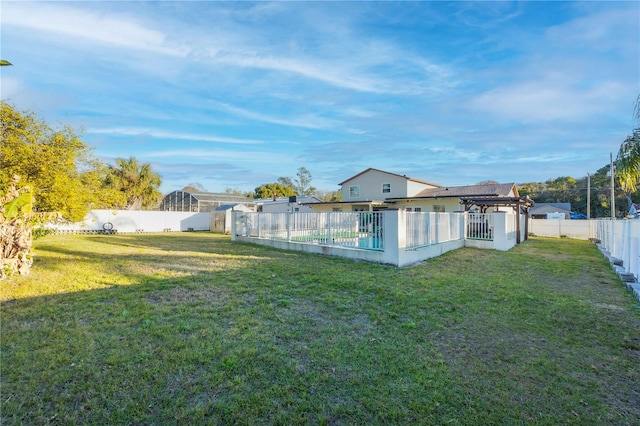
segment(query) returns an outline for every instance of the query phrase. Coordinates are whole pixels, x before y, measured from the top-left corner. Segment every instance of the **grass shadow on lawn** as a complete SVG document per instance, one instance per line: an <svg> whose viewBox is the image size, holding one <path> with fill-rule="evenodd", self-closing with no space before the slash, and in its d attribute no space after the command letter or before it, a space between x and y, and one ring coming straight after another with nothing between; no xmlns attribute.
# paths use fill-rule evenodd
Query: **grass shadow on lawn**
<svg viewBox="0 0 640 426"><path fill-rule="evenodd" d="M640 383L640 315L636 304L592 244L578 241L535 239L507 252L460 249L411 268L403 269L228 242L228 238L209 234L164 235L47 237L36 245L40 254L33 275L3 285L2 324L2 423L248 424L575 424L596 423L633 424L640 416L637 393Z"/></svg>

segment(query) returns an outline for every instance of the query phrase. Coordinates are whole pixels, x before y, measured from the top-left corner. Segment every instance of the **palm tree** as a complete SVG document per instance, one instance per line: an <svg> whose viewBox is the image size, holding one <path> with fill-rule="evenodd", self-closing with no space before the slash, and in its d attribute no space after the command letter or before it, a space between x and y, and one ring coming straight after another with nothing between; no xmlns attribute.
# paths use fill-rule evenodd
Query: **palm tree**
<svg viewBox="0 0 640 426"><path fill-rule="evenodd" d="M625 193L630 205L632 202L630 194L636 191L640 177L640 128L636 128L632 132L621 144L617 157L615 167L616 174L621 187ZM634 110L634 116L640 124L640 93L635 101Z"/></svg>
<svg viewBox="0 0 640 426"><path fill-rule="evenodd" d="M108 184L121 192L122 200L120 207L131 210L137 210L155 207L162 198L162 194L158 189L161 183L161 177L152 170L151 165L147 163L141 164L133 156L128 159L118 158L115 166L109 166Z"/></svg>

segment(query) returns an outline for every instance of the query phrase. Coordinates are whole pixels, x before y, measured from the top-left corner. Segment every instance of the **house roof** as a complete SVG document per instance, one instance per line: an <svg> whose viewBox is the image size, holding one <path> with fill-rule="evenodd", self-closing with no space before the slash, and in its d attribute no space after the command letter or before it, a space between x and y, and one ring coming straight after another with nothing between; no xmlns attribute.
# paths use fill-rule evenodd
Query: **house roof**
<svg viewBox="0 0 640 426"><path fill-rule="evenodd" d="M397 177L403 178L407 180L419 183L433 186L440 187L441 185L436 184L417 179L413 178L403 175L393 173L373 168L369 168L353 176L338 184L341 186L350 181L366 173L373 171L386 174Z"/></svg>
<svg viewBox="0 0 640 426"><path fill-rule="evenodd" d="M253 211L245 205L240 203L235 203L237 204L230 204L222 205L216 208L215 211L225 211L229 210L244 211Z"/></svg>
<svg viewBox="0 0 640 426"><path fill-rule="evenodd" d="M537 205L529 211L531 215L543 215L549 213L556 213L554 212L569 214L571 213L570 203L542 203Z"/></svg>
<svg viewBox="0 0 640 426"><path fill-rule="evenodd" d="M199 192L184 191L180 190L176 190L166 195L165 197L170 195L174 193L178 193L182 192L186 194L189 194L195 198L200 201L206 202L217 203L223 203L227 204L235 202L242 203L252 203L252 200L242 195L229 194L225 193Z"/></svg>
<svg viewBox="0 0 640 426"><path fill-rule="evenodd" d="M332 204L339 205L365 205L369 204L374 205L384 205L386 201L380 200L362 200L358 201L329 201L317 203L308 203L310 202L299 203L305 205L309 204L313 204L334 205Z"/></svg>
<svg viewBox="0 0 640 426"><path fill-rule="evenodd" d="M257 199L253 200L257 205L264 204L289 204L289 197L279 197L274 200L273 198L269 198ZM301 204L309 204L320 203L323 201L313 196L296 196L296 203Z"/></svg>
<svg viewBox="0 0 640 426"><path fill-rule="evenodd" d="M518 192L514 182L504 184L488 184L448 187L430 188L424 190L412 197L397 198L388 200L394 200L422 198L446 198L453 197L457 198L464 197L505 197L518 196Z"/></svg>

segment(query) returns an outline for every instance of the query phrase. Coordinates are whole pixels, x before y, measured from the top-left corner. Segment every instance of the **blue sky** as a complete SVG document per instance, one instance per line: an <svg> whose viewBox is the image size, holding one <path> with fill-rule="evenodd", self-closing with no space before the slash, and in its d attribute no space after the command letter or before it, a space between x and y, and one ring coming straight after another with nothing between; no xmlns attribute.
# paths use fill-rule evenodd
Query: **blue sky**
<svg viewBox="0 0 640 426"><path fill-rule="evenodd" d="M640 89L640 2L212 2L208 1L158 2L19 2L3 0L1 10L1 56L15 65L1 68L1 98L21 109L33 110L54 127L72 125L105 163L131 156L151 164L163 179L163 193L197 182L215 193L231 188L247 191L282 176L295 177L298 167L310 169L315 187L326 191L337 190L338 183L370 167L446 185L466 185L489 179L504 182L542 181L561 176L581 177L605 165L634 127L633 106Z"/></svg>

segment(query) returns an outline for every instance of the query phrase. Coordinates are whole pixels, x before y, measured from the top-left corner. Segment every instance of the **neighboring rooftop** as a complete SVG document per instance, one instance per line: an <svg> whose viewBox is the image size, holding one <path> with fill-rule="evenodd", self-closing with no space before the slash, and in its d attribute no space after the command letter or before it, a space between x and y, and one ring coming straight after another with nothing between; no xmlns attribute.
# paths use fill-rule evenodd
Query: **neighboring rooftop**
<svg viewBox="0 0 640 426"><path fill-rule="evenodd" d="M435 198L458 197L467 197L471 196L476 197L482 196L483 197L501 197L518 196L518 192L515 183L500 184L487 184L460 186L443 187L426 189L410 198Z"/></svg>
<svg viewBox="0 0 640 426"><path fill-rule="evenodd" d="M253 200L241 195L223 193L201 192L193 192L180 190L176 190L164 196L159 209L163 211L193 211L202 212L211 211L222 205L234 204L241 203L250 206L255 204Z"/></svg>

